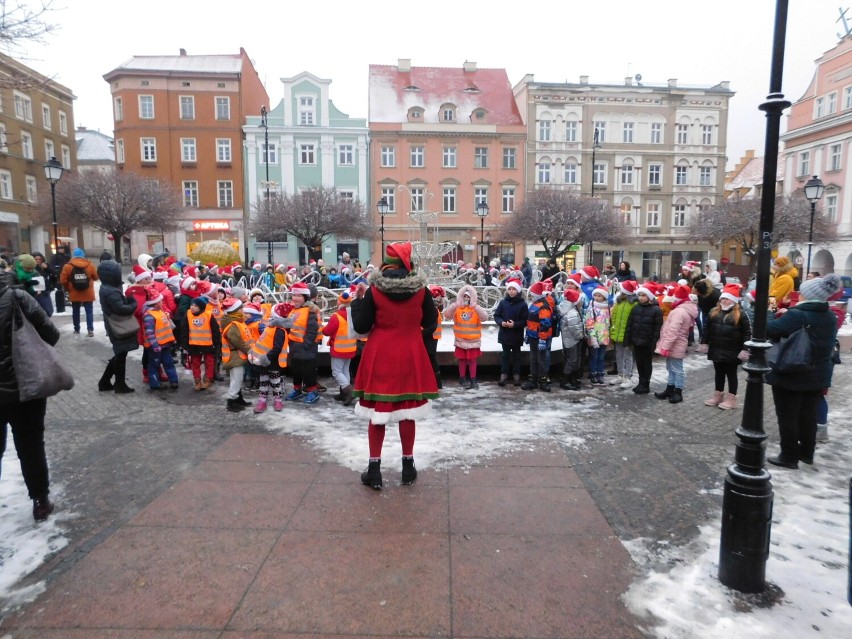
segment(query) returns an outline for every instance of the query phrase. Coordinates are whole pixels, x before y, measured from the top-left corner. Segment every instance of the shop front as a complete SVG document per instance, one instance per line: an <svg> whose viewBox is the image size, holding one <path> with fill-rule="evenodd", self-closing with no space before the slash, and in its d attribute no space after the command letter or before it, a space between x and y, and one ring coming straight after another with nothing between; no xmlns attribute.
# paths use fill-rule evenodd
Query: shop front
<svg viewBox="0 0 852 639"><path fill-rule="evenodd" d="M239 254L241 249L240 247L239 232L233 220L196 220L191 223L192 230L186 233L186 254L190 255L201 242L212 240L217 240L225 242L231 245L234 250ZM161 242L162 236L148 236Z"/></svg>

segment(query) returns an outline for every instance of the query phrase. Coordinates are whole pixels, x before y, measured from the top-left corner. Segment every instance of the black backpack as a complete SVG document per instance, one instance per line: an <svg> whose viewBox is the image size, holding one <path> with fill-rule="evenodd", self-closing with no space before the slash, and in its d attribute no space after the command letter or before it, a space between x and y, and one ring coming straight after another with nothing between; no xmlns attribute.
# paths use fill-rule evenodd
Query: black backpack
<svg viewBox="0 0 852 639"><path fill-rule="evenodd" d="M76 266L72 265L71 279L71 283L74 289L82 291L88 290L90 283L90 279L85 267Z"/></svg>

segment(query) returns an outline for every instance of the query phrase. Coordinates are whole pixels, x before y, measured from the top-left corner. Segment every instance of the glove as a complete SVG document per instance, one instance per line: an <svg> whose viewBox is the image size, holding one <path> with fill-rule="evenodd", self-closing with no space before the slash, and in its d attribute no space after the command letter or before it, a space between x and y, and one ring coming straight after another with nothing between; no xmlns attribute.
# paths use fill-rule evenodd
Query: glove
<svg viewBox="0 0 852 639"><path fill-rule="evenodd" d="M707 344L699 344L697 351L699 353L704 354L708 353L709 348Z"/></svg>
<svg viewBox="0 0 852 639"><path fill-rule="evenodd" d="M153 345L152 348L153 352L158 353L160 353L162 350L161 346L157 345Z"/></svg>
<svg viewBox="0 0 852 639"><path fill-rule="evenodd" d="M368 287L365 283L361 282L356 286L355 296L359 299L363 298L366 291Z"/></svg>
<svg viewBox="0 0 852 639"><path fill-rule="evenodd" d="M548 348L548 341L545 339L539 339L538 342L538 350L541 351L546 351Z"/></svg>
<svg viewBox="0 0 852 639"><path fill-rule="evenodd" d="M542 329L546 330L552 327L552 322L550 318L545 318L540 320L540 325Z"/></svg>
<svg viewBox="0 0 852 639"><path fill-rule="evenodd" d="M281 317L287 317L291 313L294 308L293 304L289 302L285 302L280 305L282 307L278 310L282 310Z"/></svg>
<svg viewBox="0 0 852 639"><path fill-rule="evenodd" d="M669 357L671 353L671 351L666 349L659 349L658 352L661 356L665 357Z"/></svg>
<svg viewBox="0 0 852 639"><path fill-rule="evenodd" d="M749 350L745 349L744 349L739 352L739 353L737 357L742 362L748 362L749 360L750 354Z"/></svg>

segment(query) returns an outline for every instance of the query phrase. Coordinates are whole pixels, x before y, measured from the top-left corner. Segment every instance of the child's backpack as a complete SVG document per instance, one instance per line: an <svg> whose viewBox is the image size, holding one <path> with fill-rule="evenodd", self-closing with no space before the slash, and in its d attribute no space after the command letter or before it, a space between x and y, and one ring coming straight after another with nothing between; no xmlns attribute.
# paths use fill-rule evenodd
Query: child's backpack
<svg viewBox="0 0 852 639"><path fill-rule="evenodd" d="M72 265L71 279L71 283L74 289L82 291L88 290L90 283L90 279L85 267L83 267Z"/></svg>

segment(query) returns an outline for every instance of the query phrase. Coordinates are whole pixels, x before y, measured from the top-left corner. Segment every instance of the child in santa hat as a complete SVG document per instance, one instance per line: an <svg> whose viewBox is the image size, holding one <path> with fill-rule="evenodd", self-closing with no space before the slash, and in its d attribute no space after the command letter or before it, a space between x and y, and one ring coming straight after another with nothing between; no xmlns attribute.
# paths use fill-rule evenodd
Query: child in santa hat
<svg viewBox="0 0 852 639"><path fill-rule="evenodd" d="M592 301L586 310L584 320L586 339L589 351L589 377L593 386L604 386L605 353L610 342L611 316L607 290L603 286L599 286L592 291Z"/></svg>
<svg viewBox="0 0 852 639"><path fill-rule="evenodd" d="M528 308L523 296L523 285L520 279L508 279L506 283L506 295L499 303L494 313L495 324L499 327L498 334L498 342L502 348L502 353L500 362L501 373L498 385L502 387L506 385L511 373L515 386L521 386L521 348L524 342L524 336L528 315Z"/></svg>
<svg viewBox="0 0 852 639"><path fill-rule="evenodd" d="M637 304L629 315L625 335L625 341L631 345L635 364L639 379L638 384L632 389L635 394L649 394L653 355L663 322L662 314L653 291L646 284L636 289Z"/></svg>
<svg viewBox="0 0 852 639"><path fill-rule="evenodd" d="M173 331L174 326L166 312L162 309L163 295L151 289L144 306L143 324L144 332L144 346L148 353L148 377L149 387L152 391L161 389L159 371L162 364L171 388L177 390L179 381L171 353L171 346L176 341Z"/></svg>
<svg viewBox="0 0 852 639"><path fill-rule="evenodd" d="M259 372L259 385L258 398L254 408L254 413L261 413L266 411L270 387L273 395L273 409L280 412L283 408L283 383L282 376L288 362L288 341L287 332L284 326L284 320L294 308L290 302L275 304L271 311L268 325L264 329L261 335L254 343L249 355L249 363Z"/></svg>
<svg viewBox="0 0 852 639"><path fill-rule="evenodd" d="M549 375L550 355L555 307L555 303L551 296L552 285L550 280L538 280L529 289L531 302L529 306L525 332L525 341L530 347L530 370L529 379L520 387L524 390L533 390L538 388L545 392L551 392Z"/></svg>
<svg viewBox="0 0 852 639"><path fill-rule="evenodd" d="M443 326L440 320L446 303L446 294L444 288L438 285L429 285L428 289L439 316L439 320L434 331L430 339L423 338L435 376L438 389L443 388L440 370L437 360L437 350L438 344L442 336Z"/></svg>
<svg viewBox="0 0 852 639"><path fill-rule="evenodd" d="M226 396L227 400L227 411L238 412L243 410L251 404L242 397L242 389L245 367L248 360L248 355L253 345L251 335L244 322L243 303L237 298L227 298L222 305L224 314L220 320L220 324L222 339L222 363L223 369L228 371L230 379L229 386Z"/></svg>
<svg viewBox="0 0 852 639"><path fill-rule="evenodd" d="M456 301L448 306L443 313L444 318L453 321L455 356L458 360L459 374L459 383L462 388L478 389L477 370L477 361L481 354L481 346L482 322L487 319L487 310L477 304L477 294L475 288L469 285L464 285L459 290Z"/></svg>
<svg viewBox="0 0 852 639"><path fill-rule="evenodd" d="M580 299L580 289L566 288L563 293L563 299L557 308L560 319L561 334L564 358L563 375L559 385L561 389L580 390L580 378L582 374L581 351L583 346L584 328L582 319L578 307Z"/></svg>
<svg viewBox="0 0 852 639"><path fill-rule="evenodd" d="M218 322L208 310L207 299L202 295L192 301L190 309L181 325L180 342L183 349L187 354L190 369L192 370L195 390L200 391L208 388L214 383L216 358L221 349L221 334ZM202 363L205 367L202 375Z"/></svg>
<svg viewBox="0 0 852 639"><path fill-rule="evenodd" d="M332 397L337 401L342 401L346 407L352 404L353 399L350 372L350 361L355 356L357 349L357 341L354 334L350 335L347 317L347 310L355 294L356 286L339 293L337 310L330 316L329 320L322 329L321 333L329 338L328 342L332 376L339 385L339 393Z"/></svg>
<svg viewBox="0 0 852 639"><path fill-rule="evenodd" d="M666 358L666 366L668 373L668 383L664 391L654 393L657 399L667 399L671 403L678 403L683 401L682 393L685 382L685 375L682 361L686 357L689 330L694 324L698 315L698 308L696 303L690 296L689 286L677 285L672 292L672 309L663 324L655 352Z"/></svg>
<svg viewBox="0 0 852 639"><path fill-rule="evenodd" d="M611 323L611 339L615 347L615 367L620 375L614 383L620 383L620 388L626 389L633 387L632 377L634 364L632 347L625 338L627 325L630 315L638 302L635 293L638 288L638 283L633 280L619 282L619 292L616 297L616 302L612 308Z"/></svg>
<svg viewBox="0 0 852 639"><path fill-rule="evenodd" d="M307 404L316 403L319 399L316 366L318 350L317 338L319 331L319 325L316 314L308 304L311 294L309 287L304 282L297 282L290 288L291 302L294 308L291 313L282 321L282 325L288 329L289 348L288 365L292 372L294 388L285 398L286 401L301 401Z"/></svg>

